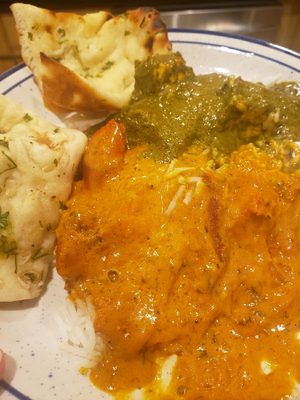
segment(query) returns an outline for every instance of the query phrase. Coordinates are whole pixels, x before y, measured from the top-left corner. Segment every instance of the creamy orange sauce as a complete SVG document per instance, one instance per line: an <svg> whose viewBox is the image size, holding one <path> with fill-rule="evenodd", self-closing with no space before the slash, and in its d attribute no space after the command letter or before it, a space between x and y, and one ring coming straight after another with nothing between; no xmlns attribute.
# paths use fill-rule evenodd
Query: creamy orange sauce
<svg viewBox="0 0 300 400"><path fill-rule="evenodd" d="M112 121L94 135L90 141L84 159L84 179L77 183L57 231L57 269L66 282L66 286L72 297L91 300L96 310L95 328L104 338L106 350L100 363L91 370L90 378L95 385L122 398L129 392L143 386L149 399L281 399L292 393L295 383L300 381L300 340L296 338L300 328L300 178L298 173L290 174L281 172L277 161L251 145L243 146L231 156L230 163L215 171L209 168L210 164L206 150L194 147L170 165L143 158L141 147L125 152L125 141L121 127ZM158 369L157 359L176 354L177 358L168 390L164 394L154 381Z"/></svg>

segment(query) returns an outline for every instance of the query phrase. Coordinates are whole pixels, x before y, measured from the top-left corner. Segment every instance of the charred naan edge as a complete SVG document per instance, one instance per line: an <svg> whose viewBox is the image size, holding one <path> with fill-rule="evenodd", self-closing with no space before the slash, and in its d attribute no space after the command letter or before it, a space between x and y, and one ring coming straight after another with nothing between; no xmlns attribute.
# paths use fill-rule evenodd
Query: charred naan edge
<svg viewBox="0 0 300 400"><path fill-rule="evenodd" d="M82 132L72 129L58 128L51 123L23 110L20 106L0 94L0 270L0 301L11 301L35 298L41 293L52 258L55 241L55 229L57 225L61 209L70 194L73 178L82 155L86 142L86 137Z"/></svg>
<svg viewBox="0 0 300 400"><path fill-rule="evenodd" d="M155 54L165 54L171 52L171 44L168 39L166 28L160 17L158 11L150 8L141 8L116 16L104 11L81 16L73 13L56 13L30 5L15 2L11 7L15 20L21 46L23 60L32 71L37 82L43 94L44 101L47 107L54 111L88 111L106 114L124 107L129 103L135 85L135 61L142 61Z"/></svg>

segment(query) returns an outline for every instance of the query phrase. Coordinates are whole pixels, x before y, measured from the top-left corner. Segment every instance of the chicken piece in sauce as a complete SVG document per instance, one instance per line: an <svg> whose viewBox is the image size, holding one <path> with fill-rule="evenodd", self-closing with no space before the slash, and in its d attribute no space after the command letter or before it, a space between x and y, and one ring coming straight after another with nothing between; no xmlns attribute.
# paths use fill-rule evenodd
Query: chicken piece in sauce
<svg viewBox="0 0 300 400"><path fill-rule="evenodd" d="M91 301L96 311L95 330L103 336L106 346L102 359L89 375L96 386L124 399L125 393L144 386L147 399L210 399L219 400L250 399L279 400L292 393L295 383L300 381L300 291L300 173L284 173L277 159L250 144L242 146L232 154L228 163L216 170L212 169L208 151L200 146L193 146L170 164L144 157L145 146L139 146L126 151L124 127L112 120L91 138L85 153L83 179L78 182L63 214L57 232L57 270L64 279L71 298ZM162 394L155 380L159 360L171 355L177 356L168 390Z"/></svg>

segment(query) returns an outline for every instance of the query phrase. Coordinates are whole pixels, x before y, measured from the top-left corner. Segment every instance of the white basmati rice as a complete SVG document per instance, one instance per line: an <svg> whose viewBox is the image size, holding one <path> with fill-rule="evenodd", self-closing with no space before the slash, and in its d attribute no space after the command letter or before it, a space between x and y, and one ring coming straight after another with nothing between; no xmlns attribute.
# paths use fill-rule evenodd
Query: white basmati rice
<svg viewBox="0 0 300 400"><path fill-rule="evenodd" d="M104 343L100 335L96 334L93 324L95 316L95 314L92 303L88 301L77 300L75 304L71 300L67 299L64 305L62 308L54 317L60 331L61 343L60 348L78 357L81 367L90 368L96 365L100 358L104 347Z"/></svg>

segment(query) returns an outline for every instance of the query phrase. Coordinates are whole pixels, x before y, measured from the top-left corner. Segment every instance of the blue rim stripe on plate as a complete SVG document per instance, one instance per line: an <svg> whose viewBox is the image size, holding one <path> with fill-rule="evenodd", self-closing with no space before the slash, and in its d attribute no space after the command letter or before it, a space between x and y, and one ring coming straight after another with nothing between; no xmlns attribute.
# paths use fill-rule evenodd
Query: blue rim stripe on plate
<svg viewBox="0 0 300 400"><path fill-rule="evenodd" d="M1 94L5 95L11 91L16 87L33 77L33 75L31 74L26 77L22 79L16 83L12 86L7 89Z"/></svg>
<svg viewBox="0 0 300 400"><path fill-rule="evenodd" d="M261 58L268 60L283 66L293 71L300 73L300 69L291 66L281 61L275 59L255 52L242 49L230 46L225 46L228 48L245 54L254 55ZM203 42L187 40L173 40L172 43L181 43L199 45L204 45L223 48L225 45L211 43L207 42ZM18 64L18 65L10 69L1 75L0 76L0 81L6 78L20 69L25 68L25 64ZM226 36L218 32L205 31L193 30L176 30L170 30L168 31L179 32L200 33L211 34L221 36ZM30 74L4 91L2 94L5 95L16 87L32 77L34 75ZM275 50L300 58L300 55L294 54L289 51L279 47L275 46ZM240 38L236 35L228 35L229 37L234 38ZM252 39L245 38L246 41L251 41L252 43ZM259 44L265 43L262 41L258 41ZM268 47L270 47L268 43L269 42L265 42ZM256 40L253 42L256 43ZM273 47L273 45L270 46Z"/></svg>
<svg viewBox="0 0 300 400"><path fill-rule="evenodd" d="M225 47L232 50L238 51L238 52L250 55L254 55L261 58L266 59L273 62L281 65L285 67L298 73L300 73L300 69L298 69L278 60L272 58L255 52L253 51L249 51L242 49L230 46L225 45L215 44L207 42L203 42L186 40L173 40L172 43L181 43L188 44L201 45L205 45L215 47Z"/></svg>
<svg viewBox="0 0 300 400"><path fill-rule="evenodd" d="M225 37L234 39L238 39L243 41L261 45L262 46L267 47L294 57L300 60L300 53L286 48L284 47L264 40L246 36L239 34L234 34L222 32L206 30L196 29L186 29L174 28L170 28L167 32L192 33L196 33L205 34L213 36Z"/></svg>
<svg viewBox="0 0 300 400"><path fill-rule="evenodd" d="M266 41L237 34L233 34L215 31L204 30L198 29L187 29L169 28L168 32L203 34L208 35L236 39L251 43L258 44L262 46L267 47L296 58L300 60L300 54L288 49L275 44L270 43ZM247 54L253 54L259 57L263 58L281 65L286 67L298 73L300 72L300 69L298 69L271 57L266 56L253 52L246 51L246 50L233 47L225 46L231 49ZM11 68L0 75L0 82L14 73L21 69L25 67L25 63L21 63ZM209 45L215 47L222 47L225 45L210 43L193 41L173 40L172 43L185 43L205 45ZM6 94L25 81L33 76L31 73L30 75L20 81L4 91L2 94Z"/></svg>
<svg viewBox="0 0 300 400"><path fill-rule="evenodd" d="M0 380L0 387L4 387L3 388L17 399L20 400L31 400L30 398L19 391L5 381L4 380Z"/></svg>
<svg viewBox="0 0 300 400"><path fill-rule="evenodd" d="M26 66L25 65L24 63L23 63L19 63L21 64L17 64L17 65L12 67L6 71L0 74L0 81L4 80L6 78L16 72Z"/></svg>

